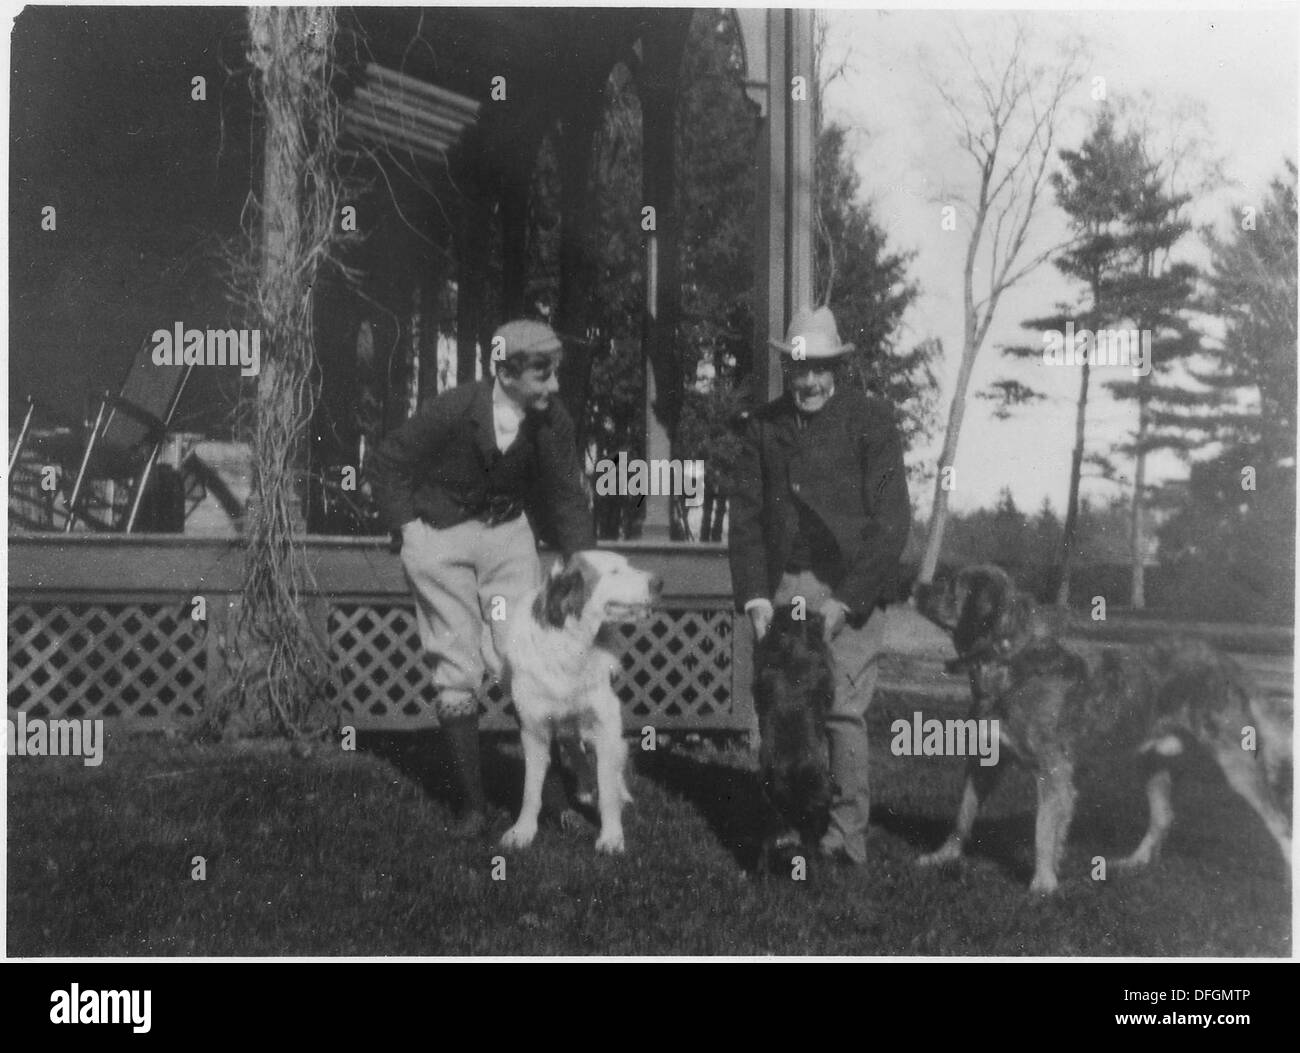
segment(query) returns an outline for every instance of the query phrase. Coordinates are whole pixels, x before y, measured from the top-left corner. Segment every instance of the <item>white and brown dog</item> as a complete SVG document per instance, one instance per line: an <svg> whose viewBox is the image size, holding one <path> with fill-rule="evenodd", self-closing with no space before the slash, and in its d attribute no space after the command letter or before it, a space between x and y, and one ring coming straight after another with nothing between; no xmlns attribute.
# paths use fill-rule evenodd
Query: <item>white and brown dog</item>
<svg viewBox="0 0 1300 1053"><path fill-rule="evenodd" d="M584 743L595 750L601 827L596 847L599 852L620 853L625 848L621 817L622 806L632 800L623 779L628 748L623 737L621 707L611 682L621 662L612 648L613 625L645 618L661 586L657 577L632 567L621 554L593 550L576 553L563 567L557 565L542 588L526 597L509 615L503 656L508 686L520 720L525 761L524 797L518 820L501 838L503 848L526 848L536 835L552 738L558 724L574 723Z"/></svg>

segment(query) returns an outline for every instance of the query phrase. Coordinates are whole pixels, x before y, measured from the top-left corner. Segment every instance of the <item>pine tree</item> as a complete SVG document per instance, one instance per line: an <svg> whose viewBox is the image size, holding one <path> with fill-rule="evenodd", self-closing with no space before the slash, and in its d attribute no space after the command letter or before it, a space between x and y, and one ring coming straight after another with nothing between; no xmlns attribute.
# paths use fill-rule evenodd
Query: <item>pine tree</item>
<svg viewBox="0 0 1300 1053"><path fill-rule="evenodd" d="M1193 466L1188 483L1165 488L1174 512L1160 532L1162 558L1176 566L1179 598L1191 603L1207 594L1215 597L1215 616L1288 622L1293 617L1295 552L1297 347L1297 237L1296 166L1288 160L1285 173L1272 181L1269 199L1261 208L1242 208L1232 214L1232 234L1224 239L1206 231L1212 258L1202 308L1224 320L1223 338L1203 349L1212 368L1194 372L1195 378L1218 392L1245 400L1243 407L1211 414L1185 413L1182 426L1199 428L1206 440L1223 444L1217 455Z"/></svg>
<svg viewBox="0 0 1300 1053"><path fill-rule="evenodd" d="M1024 327L1062 338L1071 323L1077 331L1106 329L1121 318L1113 289L1125 254L1125 219L1133 210L1133 188L1141 168L1141 147L1136 135L1119 136L1110 107L1101 110L1088 137L1078 150L1061 150L1060 155L1065 171L1052 173L1051 182L1059 205L1069 217L1072 239L1053 261L1059 271L1084 287L1076 304L1058 304L1054 314L1025 321ZM1086 358L1081 365L1075 417L1075 435L1064 521L1056 561L1059 576L1055 595L1057 604L1067 604L1078 529L1080 485L1086 456L1086 419L1091 380L1091 362ZM1000 380L994 385L1000 405L998 415L1006 417L1009 407L1041 399L1045 396L1016 380ZM1037 346L1005 347L1004 354L1019 359L1040 359L1047 341Z"/></svg>
<svg viewBox="0 0 1300 1053"><path fill-rule="evenodd" d="M1203 349L1212 368L1195 374L1197 380L1226 393L1243 391L1257 399L1257 407L1239 413L1215 413L1187 422L1199 424L1212 440L1262 447L1271 462L1294 455L1297 432L1297 229L1296 164L1287 160L1285 173L1272 180L1269 199L1262 209L1242 208L1232 214L1233 235L1223 240L1210 231L1204 233L1212 255L1203 310L1222 318L1227 328L1222 340Z"/></svg>
<svg viewBox="0 0 1300 1053"><path fill-rule="evenodd" d="M1145 518L1148 500L1145 472L1147 453L1160 448L1189 449L1198 444L1185 419L1188 409L1214 403L1216 395L1187 388L1175 368L1201 347L1186 313L1197 274L1192 266L1171 260L1171 250L1191 227L1181 214L1191 197L1170 191L1162 163L1153 160L1140 132L1118 132L1114 114L1108 107L1100 112L1091 134L1078 151L1061 151L1065 171L1052 176L1058 201L1069 217L1075 240L1054 261L1059 270L1085 287L1077 306L1058 305L1056 314L1027 321L1024 327L1064 335L1072 322L1078 336L1088 332L1088 344L1097 352L1117 349L1116 335L1124 332L1133 379L1108 380L1106 386L1116 397L1137 402L1137 426L1133 440L1107 452L1085 450L1086 417L1094 355L1082 356L1068 499L1060 549L1058 603L1066 604L1076 544L1080 484L1085 463L1095 464L1106 478L1118 478L1111 451L1134 457L1133 494L1130 510L1131 605L1144 607ZM1011 406L1043 397L1015 379L993 385L1003 416ZM1019 347L1005 349L1012 357L1038 356L1041 348Z"/></svg>
<svg viewBox="0 0 1300 1053"><path fill-rule="evenodd" d="M1116 315L1136 330L1141 341L1150 340L1150 360L1144 372L1134 367L1135 378L1108 381L1106 386L1116 398L1136 401L1138 418L1133 442L1116 448L1134 458L1130 528L1131 606L1138 610L1145 606L1145 516L1149 496L1146 483L1147 454L1163 447L1187 452L1199 442L1183 425L1184 410L1217 402L1215 393L1189 390L1177 367L1200 349L1200 338L1189 322L1187 310L1195 289L1196 267L1170 258L1174 246L1192 229L1183 212L1192 196L1171 190L1164 165L1150 158L1145 145L1139 138L1140 158L1136 183L1129 190L1124 218L1123 261L1109 291Z"/></svg>

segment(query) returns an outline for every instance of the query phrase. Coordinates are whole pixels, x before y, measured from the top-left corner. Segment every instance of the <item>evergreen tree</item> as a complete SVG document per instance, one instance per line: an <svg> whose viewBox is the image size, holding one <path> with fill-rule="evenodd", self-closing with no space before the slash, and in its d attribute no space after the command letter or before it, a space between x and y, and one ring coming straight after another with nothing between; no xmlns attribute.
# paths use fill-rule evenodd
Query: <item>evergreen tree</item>
<svg viewBox="0 0 1300 1053"><path fill-rule="evenodd" d="M1108 381L1106 386L1117 398L1136 402L1138 418L1133 442L1117 448L1134 458L1130 528L1131 606L1139 610L1145 606L1145 519L1147 503L1146 464L1148 453L1161 448L1189 451L1198 441L1181 423L1184 409L1216 401L1215 394L1190 390L1177 368L1201 347L1199 336L1189 323L1187 310L1195 289L1196 267L1170 258L1172 249L1192 228L1183 213L1191 195L1172 191L1163 165L1151 159L1139 139L1141 153L1137 181L1128 194L1129 207L1124 217L1123 261L1109 292L1117 316L1138 332L1141 341L1151 340L1149 368L1130 379Z"/></svg>
<svg viewBox="0 0 1300 1053"><path fill-rule="evenodd" d="M1076 304L1058 304L1055 314L1026 321L1023 326L1062 339L1072 325L1077 331L1108 328L1120 318L1113 290L1125 251L1125 218L1133 209L1133 190L1141 165L1141 147L1136 135L1120 136L1110 107L1102 108L1089 135L1079 149L1059 152L1065 171L1052 173L1051 181L1058 203L1068 216L1073 239L1053 260L1057 270L1083 287ZM1071 571L1075 556L1079 511L1079 493L1086 454L1086 419L1091 380L1091 362L1087 358L1080 364L1074 438L1065 519L1057 555L1058 583L1055 593L1058 604L1068 604ZM1005 416L1009 407L1043 398L1042 394L1016 380L1001 380L994 385L1000 404L999 415ZM1007 347L1003 352L1014 358L1041 359L1046 341L1038 346Z"/></svg>
<svg viewBox="0 0 1300 1053"><path fill-rule="evenodd" d="M1160 532L1162 560L1168 560L1176 573L1175 592L1180 602L1193 605L1212 595L1221 608L1206 615L1288 623L1293 620L1295 555L1297 338L1297 241L1296 166L1288 160L1285 173L1272 180L1268 202L1260 209L1234 211L1232 234L1224 238L1205 232L1212 256L1203 308L1225 321L1224 337L1204 350L1212 369L1195 373L1196 378L1218 392L1248 400L1246 407L1212 414L1185 414L1183 425L1199 427L1206 438L1224 444L1216 456L1193 466L1187 483L1166 488L1165 496L1175 510Z"/></svg>
<svg viewBox="0 0 1300 1053"><path fill-rule="evenodd" d="M1223 319L1226 329L1222 340L1203 348L1212 368L1195 374L1198 381L1227 393L1243 392L1258 401L1256 407L1240 412L1205 415L1196 422L1215 440L1263 448L1270 462L1293 455L1296 447L1297 370L1297 233L1296 164L1287 160L1285 173L1271 181L1269 201L1260 209L1239 209L1232 214L1232 236L1222 239L1209 230L1204 233L1212 255L1203 309Z"/></svg>
<svg viewBox="0 0 1300 1053"><path fill-rule="evenodd" d="M1058 603L1066 603L1076 548L1079 490L1085 462L1094 463L1108 479L1118 476L1109 454L1117 451L1135 458L1129 519L1130 602L1136 608L1144 607L1145 525L1147 515L1146 456L1157 448L1190 449L1196 442L1184 419L1187 408L1212 403L1214 395L1190 390L1175 368L1199 349L1199 339L1186 316L1197 272L1188 264L1171 261L1171 250L1191 227L1182 215L1190 196L1171 192L1161 163L1152 160L1140 133L1119 133L1112 110L1100 111L1091 133L1079 150L1060 152L1066 169L1052 177L1058 201L1069 217L1075 239L1055 260L1058 270L1084 286L1077 306L1059 305L1056 314L1024 323L1062 341L1065 353L1089 351L1082 356L1066 519L1061 541ZM1129 352L1128 376L1105 383L1115 397L1137 402L1137 426L1133 440L1107 452L1086 450L1086 413L1095 354L1118 348L1110 337L1122 332ZM1008 406L1043 397L1019 381L1001 380L994 386L1004 414ZM1014 357L1040 356L1043 348L1021 347L1006 349ZM1067 339L1071 322L1082 347Z"/></svg>

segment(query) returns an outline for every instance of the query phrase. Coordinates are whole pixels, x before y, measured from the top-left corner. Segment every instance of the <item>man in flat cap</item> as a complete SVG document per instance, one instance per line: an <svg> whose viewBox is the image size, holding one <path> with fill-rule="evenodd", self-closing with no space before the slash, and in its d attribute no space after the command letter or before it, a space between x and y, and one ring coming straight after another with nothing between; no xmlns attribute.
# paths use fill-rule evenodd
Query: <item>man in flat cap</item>
<svg viewBox="0 0 1300 1053"><path fill-rule="evenodd" d="M866 714L873 693L884 631L885 604L893 599L911 515L900 441L892 406L849 385L845 372L846 356L854 347L841 341L832 311L825 307L796 312L784 341L770 341L782 353L786 390L782 396L748 415L732 499L729 538L731 568L737 608L748 613L757 639L764 637L776 606L803 597L807 609L822 614L836 666L835 702L826 722L834 790L829 826L820 846L822 856L856 864L864 863L870 808Z"/></svg>
<svg viewBox="0 0 1300 1053"><path fill-rule="evenodd" d="M540 534L567 555L595 546L592 519L581 480L571 419L557 397L562 343L548 326L538 321L514 320L498 328L493 339L496 378L457 386L423 403L415 415L385 438L373 458L375 491L386 522L402 533L401 560L415 599L421 644L431 662L438 718L449 746L462 805L454 833L465 838L486 831L486 808L479 763L478 714L480 696L499 673L505 609L542 581L535 537Z"/></svg>

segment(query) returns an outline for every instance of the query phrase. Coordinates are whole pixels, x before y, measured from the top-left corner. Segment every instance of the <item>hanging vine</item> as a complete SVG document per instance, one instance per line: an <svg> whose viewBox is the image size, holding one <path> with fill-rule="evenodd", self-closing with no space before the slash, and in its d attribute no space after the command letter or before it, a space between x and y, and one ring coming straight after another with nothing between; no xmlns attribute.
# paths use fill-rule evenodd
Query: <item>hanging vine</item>
<svg viewBox="0 0 1300 1053"><path fill-rule="evenodd" d="M261 328L263 355L254 395L240 400L236 428L252 449L252 487L245 518L245 563L240 605L224 641L229 683L208 714L208 726L241 733L264 731L303 735L328 725L329 660L325 642L313 628L304 605L312 583L303 545L300 488L305 471L308 432L319 391L313 324L313 294L324 267L334 264L344 187L339 172L340 105L332 84L337 10L324 7L251 8L248 15L251 86L264 128L261 194L245 209L243 246L230 260L231 292L237 310Z"/></svg>

